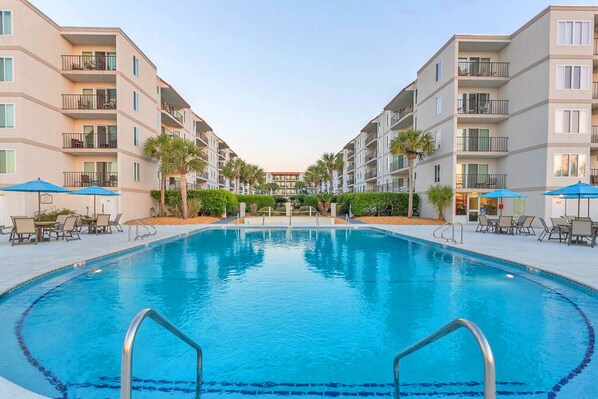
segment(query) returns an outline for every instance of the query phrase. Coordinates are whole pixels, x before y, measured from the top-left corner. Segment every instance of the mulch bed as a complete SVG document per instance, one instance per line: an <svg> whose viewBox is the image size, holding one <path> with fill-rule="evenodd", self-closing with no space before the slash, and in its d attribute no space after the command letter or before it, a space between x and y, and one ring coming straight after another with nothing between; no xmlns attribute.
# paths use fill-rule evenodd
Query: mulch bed
<svg viewBox="0 0 598 399"><path fill-rule="evenodd" d="M440 225L444 223L436 219L422 218L416 218L410 219L406 217L396 216L364 216L362 217L356 217L355 219L362 222L370 224L402 225Z"/></svg>
<svg viewBox="0 0 598 399"><path fill-rule="evenodd" d="M221 218L212 217L208 216L201 216L185 219L174 217L162 217L144 218L143 220L147 222L152 225L180 225L203 224L210 224L217 221L221 220ZM123 224L129 224L128 223Z"/></svg>

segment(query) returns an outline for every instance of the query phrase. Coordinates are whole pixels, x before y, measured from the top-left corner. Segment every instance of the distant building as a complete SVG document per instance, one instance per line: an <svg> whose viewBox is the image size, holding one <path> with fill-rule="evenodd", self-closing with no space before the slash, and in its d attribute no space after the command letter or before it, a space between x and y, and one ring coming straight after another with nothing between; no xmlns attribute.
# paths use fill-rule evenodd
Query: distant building
<svg viewBox="0 0 598 399"><path fill-rule="evenodd" d="M272 194L277 195L286 196L299 194L296 188L296 182L304 180L304 174L300 172L266 172L266 183L275 183L280 187Z"/></svg>

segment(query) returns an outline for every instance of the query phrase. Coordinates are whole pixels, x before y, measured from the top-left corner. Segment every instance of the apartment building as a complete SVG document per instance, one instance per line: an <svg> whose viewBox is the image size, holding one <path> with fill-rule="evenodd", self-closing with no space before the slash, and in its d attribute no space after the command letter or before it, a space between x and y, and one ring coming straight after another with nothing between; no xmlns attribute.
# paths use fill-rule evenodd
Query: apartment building
<svg viewBox="0 0 598 399"><path fill-rule="evenodd" d="M498 212L498 201L479 198L480 194L500 188L507 188L528 195L525 201L505 201L504 213L525 213L548 217L565 213L565 200L542 196L543 192L580 181L598 185L598 35L596 29L598 18L598 6L549 6L511 35L455 35L417 71L417 79L403 89L344 148L345 162L355 168L355 183L342 185L343 191L402 191L407 189L407 161L401 157L393 157L389 150L390 141L400 132L411 127L432 133L436 149L433 155L417 163L414 188L423 198L421 212L423 216L436 216L434 211L425 200L425 193L432 184L451 185L456 193L452 207L444 216L451 220L475 223L480 213L494 214ZM350 182L351 176L347 167L341 177Z"/></svg>
<svg viewBox="0 0 598 399"><path fill-rule="evenodd" d="M126 219L147 216L155 204L149 194L150 190L159 188L157 164L144 154L143 147L146 140L162 131L201 143L204 136L213 133L208 124L192 112L189 104L165 81L157 76L157 68L152 62L120 28L60 27L26 0L0 0L0 51L0 187L40 178L73 190L93 184L102 186L120 193L121 197L106 197L98 199L100 209L110 214L124 213ZM0 194L0 224L10 224L9 215L32 214L37 208L37 197L16 192ZM92 206L90 197L52 195L44 208L67 207L82 213L89 213ZM208 168L211 178L201 175L188 177L188 182L208 188L224 187L217 172ZM214 148L220 149L223 141L215 137ZM176 186L176 178L171 183Z"/></svg>
<svg viewBox="0 0 598 399"><path fill-rule="evenodd" d="M273 195L287 196L299 194L295 184L300 181L304 181L304 174L299 172L266 172L266 183L276 183L279 187Z"/></svg>

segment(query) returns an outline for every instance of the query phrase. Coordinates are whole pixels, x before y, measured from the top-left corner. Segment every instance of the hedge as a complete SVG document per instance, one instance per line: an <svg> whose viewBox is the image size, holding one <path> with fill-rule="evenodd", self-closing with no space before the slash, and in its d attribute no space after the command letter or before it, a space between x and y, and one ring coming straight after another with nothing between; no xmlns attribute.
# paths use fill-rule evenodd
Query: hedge
<svg viewBox="0 0 598 399"><path fill-rule="evenodd" d="M237 197L239 203L243 202L247 204L247 209L248 211L251 204L256 204L258 209L269 207L275 207L275 202L274 197L269 195L258 195L242 194L238 194Z"/></svg>
<svg viewBox="0 0 598 399"><path fill-rule="evenodd" d="M295 198L296 200L299 204L299 206L311 206L315 208L317 208L318 204L318 200L316 195L300 194L302 195L297 195Z"/></svg>
<svg viewBox="0 0 598 399"><path fill-rule="evenodd" d="M350 206L354 216L377 216L381 215L398 216L406 216L408 205L408 193L350 193L338 195L335 199L340 209L337 212L348 212ZM413 209L416 210L419 206L419 196L413 193Z"/></svg>
<svg viewBox="0 0 598 399"><path fill-rule="evenodd" d="M238 204L237 197L229 191L217 189L218 190L211 189L209 190L188 190L187 198L200 200L199 214L203 215L219 217L223 215L226 209L227 214L235 214L238 210ZM165 201L167 206L173 206L181 201L181 192L173 190L165 190ZM151 195L155 200L160 200L160 190L152 190Z"/></svg>

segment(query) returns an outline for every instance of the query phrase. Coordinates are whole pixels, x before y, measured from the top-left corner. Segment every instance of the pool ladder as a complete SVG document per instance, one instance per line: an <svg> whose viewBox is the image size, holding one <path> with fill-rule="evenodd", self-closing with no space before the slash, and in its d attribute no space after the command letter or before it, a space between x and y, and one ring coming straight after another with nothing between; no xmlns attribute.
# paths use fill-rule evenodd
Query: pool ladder
<svg viewBox="0 0 598 399"><path fill-rule="evenodd" d="M485 336L479 327L474 323L466 319L458 318L449 323L435 332L404 350L395 356L394 360L393 369L395 392L395 399L400 399L399 364L400 360L405 357L461 328L465 328L473 335L477 342L482 354L484 365L484 399L496 399L496 378L494 357L490 346Z"/></svg>
<svg viewBox="0 0 598 399"><path fill-rule="evenodd" d="M450 242L456 244L463 244L464 227L462 223L458 222L452 222L448 221L434 230L433 234L434 238L441 239L447 242ZM455 225L459 228L460 238L459 242L455 239ZM450 237L444 236L449 230L451 233Z"/></svg>
<svg viewBox="0 0 598 399"><path fill-rule="evenodd" d="M149 317L161 326L188 345L195 349L197 358L196 375L196 388L195 399L200 398L200 392L202 380L202 350L199 345L153 309L147 308L140 311L132 320L126 332L122 350L121 377L121 386L120 399L132 399L132 381L133 359L133 350L136 336L139 328L145 319Z"/></svg>
<svg viewBox="0 0 598 399"><path fill-rule="evenodd" d="M135 226L135 236L133 241L136 241L139 239L143 239L147 237L153 236L157 234L157 229L146 221L142 219L134 219L128 222L128 242L132 241L131 239L132 235L132 227ZM142 231L140 234L139 229L140 225L142 227Z"/></svg>

